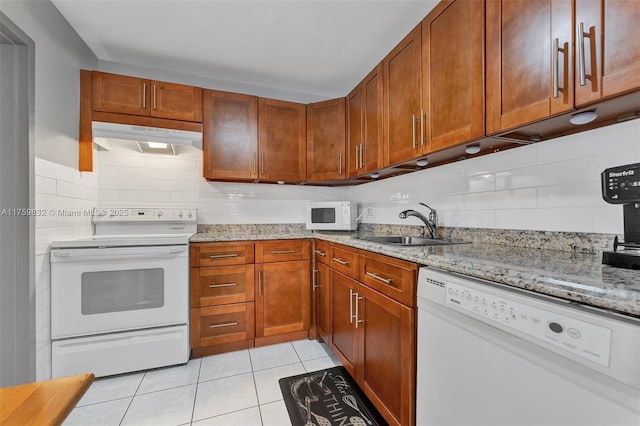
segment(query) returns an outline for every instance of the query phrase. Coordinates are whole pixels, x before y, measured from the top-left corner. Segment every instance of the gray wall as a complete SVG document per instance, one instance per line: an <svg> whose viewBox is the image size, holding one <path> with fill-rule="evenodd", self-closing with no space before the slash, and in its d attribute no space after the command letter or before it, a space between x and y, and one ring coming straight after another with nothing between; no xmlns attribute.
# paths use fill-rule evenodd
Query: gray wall
<svg viewBox="0 0 640 426"><path fill-rule="evenodd" d="M78 169L79 74L79 69L97 69L98 59L81 39L55 7L49 0L28 1L2 0L0 4L0 10L35 42L35 156L53 162Z"/></svg>

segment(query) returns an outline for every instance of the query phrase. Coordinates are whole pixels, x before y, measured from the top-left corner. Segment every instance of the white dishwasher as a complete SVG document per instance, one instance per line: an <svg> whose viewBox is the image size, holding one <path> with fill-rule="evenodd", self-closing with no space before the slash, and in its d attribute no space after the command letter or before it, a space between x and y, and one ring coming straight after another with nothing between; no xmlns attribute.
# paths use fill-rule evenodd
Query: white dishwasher
<svg viewBox="0 0 640 426"><path fill-rule="evenodd" d="M417 426L436 425L536 425L600 425L640 425L640 320L502 285L426 267L420 269L418 288L418 320L416 422Z"/></svg>

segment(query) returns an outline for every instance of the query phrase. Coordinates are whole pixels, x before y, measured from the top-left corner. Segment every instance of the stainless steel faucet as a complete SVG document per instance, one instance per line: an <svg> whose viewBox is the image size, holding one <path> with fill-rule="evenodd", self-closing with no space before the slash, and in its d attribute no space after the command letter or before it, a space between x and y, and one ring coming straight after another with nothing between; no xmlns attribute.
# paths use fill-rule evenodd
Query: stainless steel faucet
<svg viewBox="0 0 640 426"><path fill-rule="evenodd" d="M425 225L426 229L428 229L430 234L430 238L438 238L438 224L437 211L433 209L424 203L420 202L419 204L429 209L430 211L428 218L421 213L417 211L411 209L400 212L399 218L404 219L410 216L416 217L422 221ZM421 236L424 237L426 233L425 228L421 228Z"/></svg>

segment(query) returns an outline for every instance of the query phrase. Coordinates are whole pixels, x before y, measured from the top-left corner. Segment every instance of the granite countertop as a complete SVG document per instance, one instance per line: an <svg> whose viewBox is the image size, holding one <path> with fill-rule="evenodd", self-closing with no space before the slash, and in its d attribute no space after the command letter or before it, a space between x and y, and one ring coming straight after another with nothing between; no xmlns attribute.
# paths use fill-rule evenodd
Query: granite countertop
<svg viewBox="0 0 640 426"><path fill-rule="evenodd" d="M303 232L263 234L249 231L241 234L235 232L214 234L200 232L191 238L191 242L315 238L398 258L424 265L516 287L640 318L640 271L616 268L601 264L601 255L565 251L506 246L478 243L436 246L404 247L370 242L356 238L354 234L334 232Z"/></svg>

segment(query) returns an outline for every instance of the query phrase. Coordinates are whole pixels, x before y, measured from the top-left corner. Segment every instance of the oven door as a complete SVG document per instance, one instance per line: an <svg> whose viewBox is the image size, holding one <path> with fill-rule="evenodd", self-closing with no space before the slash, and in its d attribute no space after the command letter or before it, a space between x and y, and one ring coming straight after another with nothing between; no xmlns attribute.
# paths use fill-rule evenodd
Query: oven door
<svg viewBox="0 0 640 426"><path fill-rule="evenodd" d="M186 245L138 247L57 249L51 250L51 322L53 339L188 323L188 249Z"/></svg>

